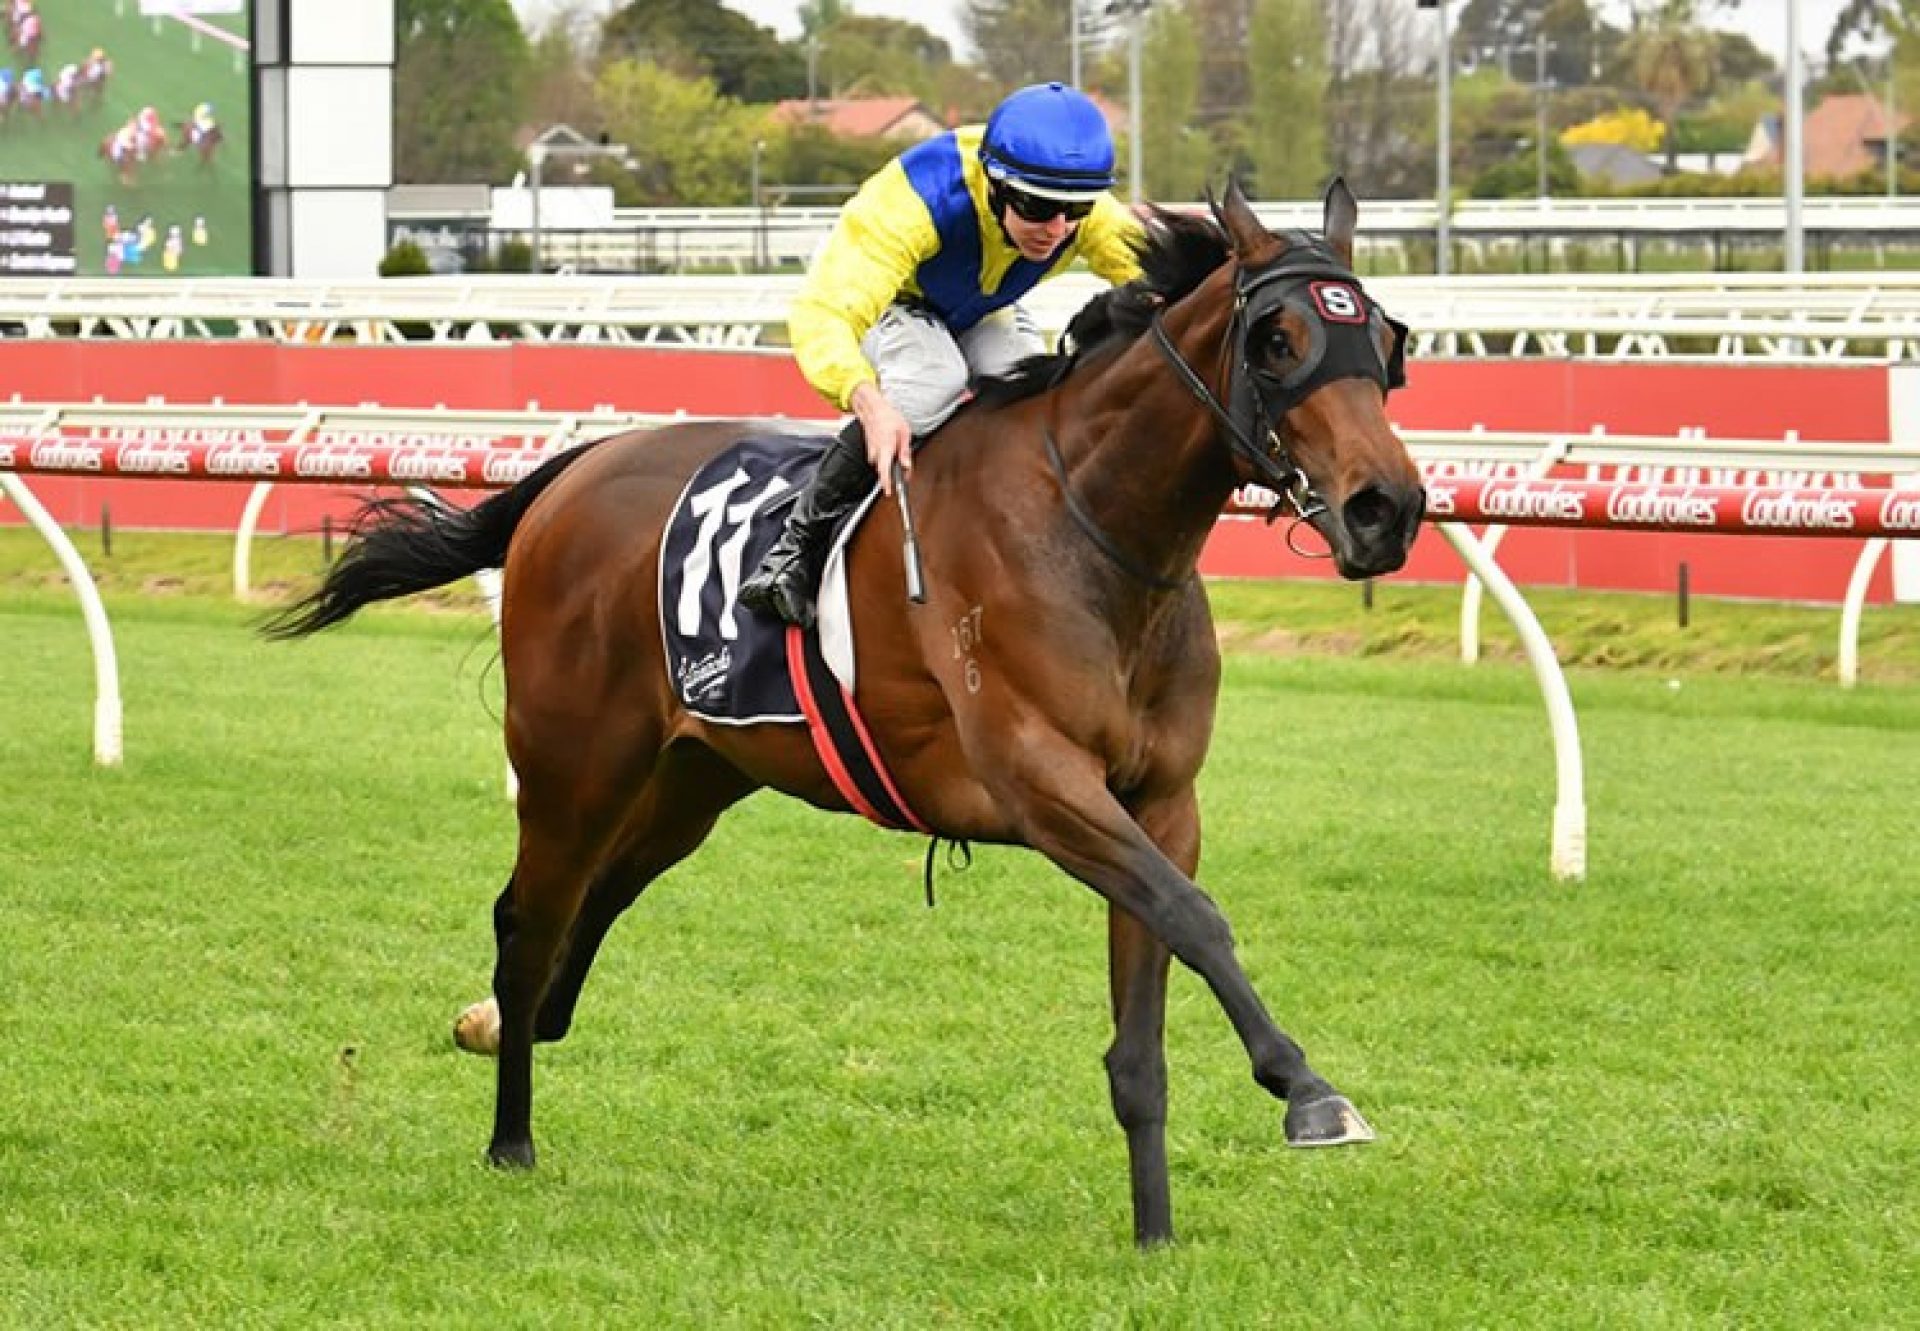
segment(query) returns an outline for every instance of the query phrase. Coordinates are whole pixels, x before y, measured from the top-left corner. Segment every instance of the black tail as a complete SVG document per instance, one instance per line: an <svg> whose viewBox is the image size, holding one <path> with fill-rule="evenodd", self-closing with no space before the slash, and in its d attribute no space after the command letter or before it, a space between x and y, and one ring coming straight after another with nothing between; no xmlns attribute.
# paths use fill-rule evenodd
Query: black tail
<svg viewBox="0 0 1920 1331"><path fill-rule="evenodd" d="M558 476L587 452L591 444L552 457L515 485L466 511L412 496L370 499L354 516L347 549L312 593L270 617L259 629L265 637L282 640L310 635L342 622L370 603L403 597L441 586L484 569L502 567L511 537L528 509Z"/></svg>

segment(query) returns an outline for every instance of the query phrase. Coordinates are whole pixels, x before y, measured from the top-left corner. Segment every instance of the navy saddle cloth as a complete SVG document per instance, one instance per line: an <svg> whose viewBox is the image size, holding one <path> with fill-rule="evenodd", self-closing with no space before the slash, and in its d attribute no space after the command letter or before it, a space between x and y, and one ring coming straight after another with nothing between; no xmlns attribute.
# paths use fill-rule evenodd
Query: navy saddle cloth
<svg viewBox="0 0 1920 1331"><path fill-rule="evenodd" d="M668 521L660 564L660 605L668 668L682 703L692 712L711 721L805 721L788 666L785 623L738 606L739 584L755 570L780 533L787 512L833 438L826 435L767 435L747 437L706 464L690 481Z"/></svg>
<svg viewBox="0 0 1920 1331"><path fill-rule="evenodd" d="M703 466L687 485L668 521L660 564L660 609L667 665L681 702L692 714L720 723L804 722L824 769L852 808L881 826L930 832L898 790L853 701L851 636L843 595L823 597L821 625L805 633L770 617L745 612L737 603L738 589L779 536L787 510L809 478L832 437L763 435L745 438ZM874 501L871 493L833 538L840 543ZM831 667L821 645L823 632L833 635L841 668Z"/></svg>

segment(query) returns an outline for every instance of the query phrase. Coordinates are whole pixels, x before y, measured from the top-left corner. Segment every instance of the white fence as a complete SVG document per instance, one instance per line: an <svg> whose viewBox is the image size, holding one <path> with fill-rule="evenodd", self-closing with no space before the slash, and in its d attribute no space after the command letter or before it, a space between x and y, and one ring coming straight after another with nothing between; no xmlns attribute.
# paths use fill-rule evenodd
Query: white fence
<svg viewBox="0 0 1920 1331"><path fill-rule="evenodd" d="M1739 245L1781 246L1787 214L1781 198L1649 198L1470 200L1455 202L1449 216L1450 236L1464 260L1496 255L1509 262L1543 243L1566 259L1569 245L1583 246L1590 258L1632 270L1647 253L1713 251L1717 259ZM835 209L763 207L617 209L610 229L543 231L544 259L602 271L760 270L803 265L834 224ZM1812 253L1836 243L1873 247L1920 245L1920 199L1877 196L1817 196L1803 200L1801 223ZM1364 261L1385 271L1407 271L1410 243L1432 244L1437 232L1437 203L1431 199L1362 201L1360 245ZM487 240L511 233L489 232L489 211L392 211L392 233L438 245L462 231ZM1255 211L1269 227L1317 228L1322 217L1319 201L1255 202ZM1197 209L1198 203L1178 203L1175 209Z"/></svg>
<svg viewBox="0 0 1920 1331"><path fill-rule="evenodd" d="M0 283L0 337L142 340L219 339L360 343L529 341L538 343L691 345L739 350L781 344L798 275L700 278L467 277L336 283L249 279L173 281L148 279L22 280ZM1368 287L1414 331L1411 353L1417 357L1670 359L1692 357L1753 361L1908 361L1920 359L1920 272L1784 275L1777 274L1611 275L1372 279ZM1038 287L1025 302L1044 329L1056 335L1102 284L1076 273Z"/></svg>

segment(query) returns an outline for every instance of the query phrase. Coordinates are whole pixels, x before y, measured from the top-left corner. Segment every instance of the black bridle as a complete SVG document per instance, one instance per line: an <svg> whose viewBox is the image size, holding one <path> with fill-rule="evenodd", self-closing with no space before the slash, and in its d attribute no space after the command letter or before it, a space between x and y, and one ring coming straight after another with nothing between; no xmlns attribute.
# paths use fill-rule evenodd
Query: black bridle
<svg viewBox="0 0 1920 1331"><path fill-rule="evenodd" d="M1268 264L1236 271L1233 319L1221 352L1227 367L1227 405L1223 405L1181 354L1164 328L1164 308L1155 309L1149 327L1156 345L1181 380L1223 428L1228 449L1245 464L1255 480L1280 496L1265 519L1271 524L1290 506L1295 519L1287 540L1292 549L1292 529L1328 511L1326 503L1313 490L1279 434L1285 415L1322 385L1346 377L1370 378L1388 392L1405 384L1404 355L1408 327L1391 317L1365 293L1353 271L1318 238L1294 231L1282 256ZM1043 425L1043 442L1071 518L1108 559L1134 578L1159 590L1177 589L1192 575L1170 580L1142 567L1109 537L1075 497L1053 430ZM1309 346L1286 376L1276 376L1253 365L1247 344L1255 326L1286 306L1295 309L1309 333ZM1383 364L1377 344L1380 332L1391 330L1393 347Z"/></svg>
<svg viewBox="0 0 1920 1331"><path fill-rule="evenodd" d="M1247 466L1254 480L1280 496L1266 517L1270 524L1290 505L1297 521L1308 521L1327 510L1280 437L1285 415L1318 388L1337 379L1359 377L1374 380L1385 393L1404 385L1404 346L1408 327L1389 317L1366 293L1354 273L1321 241L1304 233L1291 233L1289 247L1273 262L1254 268L1240 267L1235 275L1234 313L1221 358L1227 362L1227 405L1223 405L1177 349L1163 326L1163 310L1156 310L1150 327L1155 343L1185 385L1223 427L1228 449ZM1254 367L1247 345L1253 329L1267 318L1289 306L1302 318L1310 344L1285 377ZM1394 346L1384 363L1378 348L1378 334L1390 328Z"/></svg>

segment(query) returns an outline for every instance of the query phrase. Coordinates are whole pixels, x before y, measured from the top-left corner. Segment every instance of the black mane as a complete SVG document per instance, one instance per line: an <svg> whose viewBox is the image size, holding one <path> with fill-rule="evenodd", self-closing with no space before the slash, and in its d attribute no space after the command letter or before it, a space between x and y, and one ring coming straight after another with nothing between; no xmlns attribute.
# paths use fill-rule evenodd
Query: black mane
<svg viewBox="0 0 1920 1331"><path fill-rule="evenodd" d="M975 380L973 403L999 407L1038 394L1064 377L1074 365L1110 343L1133 340L1146 331L1156 310L1176 302L1193 291L1228 259L1229 245L1223 230L1210 218L1153 208L1137 248L1143 276L1095 296L1072 318L1061 341L1062 350L1028 358L1003 375Z"/></svg>

